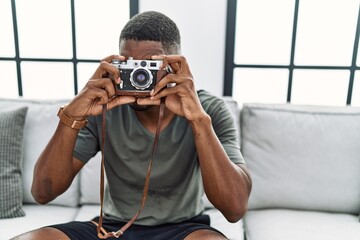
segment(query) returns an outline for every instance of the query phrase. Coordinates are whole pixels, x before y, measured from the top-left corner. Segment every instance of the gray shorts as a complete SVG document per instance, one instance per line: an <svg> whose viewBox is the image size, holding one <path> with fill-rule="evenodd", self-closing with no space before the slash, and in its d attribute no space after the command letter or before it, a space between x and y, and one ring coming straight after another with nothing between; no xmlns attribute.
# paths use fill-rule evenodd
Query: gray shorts
<svg viewBox="0 0 360 240"><path fill-rule="evenodd" d="M119 239L126 240L139 240L143 239L150 240L181 240L194 231L202 229L207 229L223 234L210 226L210 219L208 215L200 215L191 219L177 223L171 223L152 226L145 226L133 224ZM49 226L57 229L63 232L72 240L92 240L90 239L98 240L96 226L92 223L90 221L86 222L73 221L68 223ZM126 222L115 221L104 218L103 223L103 228L110 232L119 230ZM98 223L98 217L92 220ZM107 238L110 239L117 239L115 238Z"/></svg>

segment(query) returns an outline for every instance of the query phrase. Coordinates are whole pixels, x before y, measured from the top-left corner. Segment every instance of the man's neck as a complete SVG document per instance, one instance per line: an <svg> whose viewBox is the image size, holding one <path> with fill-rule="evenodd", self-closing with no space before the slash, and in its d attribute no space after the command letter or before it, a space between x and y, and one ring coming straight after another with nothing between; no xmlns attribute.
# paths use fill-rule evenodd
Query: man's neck
<svg viewBox="0 0 360 240"><path fill-rule="evenodd" d="M143 124L145 128L149 130L151 133L155 134L158 122L159 113L160 107L158 106L154 106L144 111L135 111L136 115L141 123ZM165 107L160 131L162 131L171 121L175 115L175 114L170 111L166 108Z"/></svg>

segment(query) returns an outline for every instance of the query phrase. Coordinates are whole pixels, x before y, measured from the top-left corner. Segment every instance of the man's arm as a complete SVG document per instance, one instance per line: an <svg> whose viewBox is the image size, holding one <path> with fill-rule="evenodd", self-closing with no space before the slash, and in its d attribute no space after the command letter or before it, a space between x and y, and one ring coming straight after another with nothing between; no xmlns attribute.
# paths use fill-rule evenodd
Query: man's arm
<svg viewBox="0 0 360 240"><path fill-rule="evenodd" d="M150 98L142 99L138 99L138 104L159 104L161 98L166 96L165 103L167 108L175 114L185 117L191 125L199 158L200 165L205 191L210 202L221 211L228 221L235 222L242 218L246 211L249 196L251 189L251 180L244 164L236 165L230 160L213 129L211 117L206 113L201 104L196 92L192 75L186 60L183 56L174 56L153 56L153 59L162 59L164 63L163 67L170 65L174 73L169 74L159 81L152 92ZM169 83L176 83L175 87L165 88Z"/></svg>
<svg viewBox="0 0 360 240"><path fill-rule="evenodd" d="M247 204L251 189L251 180L244 164L234 164L229 158L216 135L212 127L210 116L204 115L204 117L192 121L191 124L193 130L195 142L198 153L203 182L205 191L208 198L213 205L222 212L229 222L235 222L241 219L247 210Z"/></svg>
<svg viewBox="0 0 360 240"><path fill-rule="evenodd" d="M34 171L33 182L31 191L34 198L39 204L45 204L51 201L64 192L69 187L75 176L84 164L78 160L73 158L73 151L79 130L73 129L60 122L53 136L39 158L35 166Z"/></svg>
<svg viewBox="0 0 360 240"><path fill-rule="evenodd" d="M58 126L53 136L40 156L35 166L32 188L31 192L37 202L44 204L51 201L64 192L70 185L77 173L79 172L83 165L82 161L73 158L73 152L79 131L68 126L61 122L59 122ZM119 70L110 64L112 59L124 60L124 56L112 55L103 60L91 78L82 90L63 110L64 114L69 118L73 120L82 121L88 117L100 114L105 103L109 109L119 105L134 102L136 98L129 96L115 96L115 90L113 82L120 84ZM113 79L108 78L109 74L113 75Z"/></svg>

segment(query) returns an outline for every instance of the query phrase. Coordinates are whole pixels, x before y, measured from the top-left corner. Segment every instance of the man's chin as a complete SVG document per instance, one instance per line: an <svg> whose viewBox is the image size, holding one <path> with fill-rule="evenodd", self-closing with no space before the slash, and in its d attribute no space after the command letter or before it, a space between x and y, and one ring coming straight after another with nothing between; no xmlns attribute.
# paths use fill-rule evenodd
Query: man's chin
<svg viewBox="0 0 360 240"><path fill-rule="evenodd" d="M154 106L152 105L140 105L136 103L129 103L129 105L133 110L138 111L146 111Z"/></svg>

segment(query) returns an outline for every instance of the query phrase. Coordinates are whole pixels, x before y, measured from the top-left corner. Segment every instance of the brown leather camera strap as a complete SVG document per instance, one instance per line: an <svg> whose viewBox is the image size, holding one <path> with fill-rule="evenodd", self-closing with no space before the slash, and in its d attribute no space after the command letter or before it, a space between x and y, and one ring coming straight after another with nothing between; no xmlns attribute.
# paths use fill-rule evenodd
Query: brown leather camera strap
<svg viewBox="0 0 360 240"><path fill-rule="evenodd" d="M151 156L147 171L140 207L133 217L121 228L115 232L108 232L102 227L103 219L103 210L104 188L104 148L105 144L106 122L106 118L107 104L103 105L102 116L102 141L101 145L102 151L101 167L100 186L100 211L99 222L97 223L93 221L91 222L97 226L97 231L99 239L106 239L110 237L114 237L119 238L136 220L140 214L144 207L147 197L149 187L151 171L153 160L157 149L158 139L160 134L161 124L163 118L164 112L165 100L163 97L161 100L157 126L155 134Z"/></svg>

